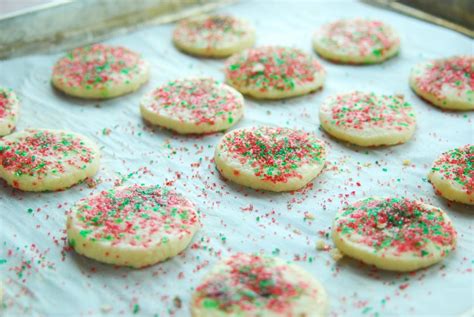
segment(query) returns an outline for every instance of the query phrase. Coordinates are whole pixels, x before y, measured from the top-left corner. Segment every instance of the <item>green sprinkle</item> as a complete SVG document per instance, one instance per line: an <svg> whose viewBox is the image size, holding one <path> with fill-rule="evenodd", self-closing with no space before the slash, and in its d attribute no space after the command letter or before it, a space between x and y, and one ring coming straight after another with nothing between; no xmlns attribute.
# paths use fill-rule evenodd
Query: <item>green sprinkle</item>
<svg viewBox="0 0 474 317"><path fill-rule="evenodd" d="M92 233L92 230L82 230L79 232L81 236L85 238L91 233Z"/></svg>
<svg viewBox="0 0 474 317"><path fill-rule="evenodd" d="M133 308L133 314L137 314L139 312L140 308L138 304L135 304Z"/></svg>
<svg viewBox="0 0 474 317"><path fill-rule="evenodd" d="M203 307L206 308L210 309L214 308L218 308L219 306L219 302L217 300L213 299L206 298L203 302Z"/></svg>

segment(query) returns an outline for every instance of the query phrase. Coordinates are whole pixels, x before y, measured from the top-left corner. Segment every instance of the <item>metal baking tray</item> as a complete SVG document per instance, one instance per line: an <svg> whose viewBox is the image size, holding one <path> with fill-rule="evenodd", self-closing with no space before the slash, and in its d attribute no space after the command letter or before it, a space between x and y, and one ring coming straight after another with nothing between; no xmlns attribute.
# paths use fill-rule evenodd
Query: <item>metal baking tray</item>
<svg viewBox="0 0 474 317"><path fill-rule="evenodd" d="M435 24L451 29L466 35L474 39L474 1L470 0L389 0L361 0L364 2L382 7Z"/></svg>
<svg viewBox="0 0 474 317"><path fill-rule="evenodd" d="M126 33L150 25L165 23L177 20L192 15L206 12L233 2L232 0L151 0L59 0L16 12L12 14L0 15L0 60L29 54L64 50Z"/></svg>

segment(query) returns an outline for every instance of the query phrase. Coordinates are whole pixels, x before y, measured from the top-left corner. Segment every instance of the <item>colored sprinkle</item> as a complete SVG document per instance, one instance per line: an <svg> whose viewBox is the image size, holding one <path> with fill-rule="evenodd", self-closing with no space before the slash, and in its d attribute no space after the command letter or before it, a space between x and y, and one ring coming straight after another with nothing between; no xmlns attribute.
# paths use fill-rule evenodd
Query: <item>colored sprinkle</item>
<svg viewBox="0 0 474 317"><path fill-rule="evenodd" d="M74 49L65 57L59 60L55 65L53 71L53 81L61 85L75 88L96 89L104 90L104 94L107 94L107 88L112 84L128 83L132 81L143 73L147 63L136 53L122 47L116 47L100 44L94 44L92 45Z"/></svg>
<svg viewBox="0 0 474 317"><path fill-rule="evenodd" d="M366 198L347 207L336 217L335 230L341 234L343 238L372 247L374 253L385 253L392 252L396 254L409 253L420 256L431 256L430 250L442 248L447 253L455 248L456 238L456 232L451 223L444 218L444 213L439 209L434 207L430 209L421 203L403 198L388 198L379 200L372 198Z"/></svg>
<svg viewBox="0 0 474 317"><path fill-rule="evenodd" d="M181 45L210 50L220 48L224 49L234 45L248 38L253 38L254 29L246 22L231 16L223 15L211 15L209 16L187 19L181 21L176 28L173 34L173 40Z"/></svg>
<svg viewBox="0 0 474 317"><path fill-rule="evenodd" d="M218 155L223 156L227 156L233 161L238 162L246 168L251 169L255 175L261 179L275 183L280 182L287 182L289 178L303 178L298 169L305 165L319 165L324 164L326 153L323 142L319 140L312 134L302 131L276 127L260 127L255 128L235 130L226 134L218 146L220 150Z"/></svg>
<svg viewBox="0 0 474 317"><path fill-rule="evenodd" d="M470 56L456 56L446 59L434 60L428 63L426 69L422 72L415 68L413 75L414 77L415 85L423 92L435 95L438 99L445 100L448 94L457 96L461 98L467 98L468 102L474 104L474 57Z"/></svg>
<svg viewBox="0 0 474 317"><path fill-rule="evenodd" d="M233 116L238 115L240 116L243 110L243 99L239 93L230 87L209 78L204 78L200 79L189 79L172 81L154 90L150 96L146 97L142 103L148 110L168 118L181 122L199 125L203 124L210 125L221 124L224 122L233 123Z"/></svg>
<svg viewBox="0 0 474 317"><path fill-rule="evenodd" d="M318 76L324 76L325 72L319 62L313 57L297 49L282 47L270 47L251 48L239 54L234 55L226 62L225 71L227 80L232 86L257 89L261 92L276 90L277 91L289 91L294 90L296 86L304 85L316 81Z"/></svg>
<svg viewBox="0 0 474 317"><path fill-rule="evenodd" d="M442 154L434 163L431 170L434 173L440 174L443 179L448 181L471 197L472 201L474 201L474 145L467 145L462 147L451 150Z"/></svg>
<svg viewBox="0 0 474 317"><path fill-rule="evenodd" d="M375 129L383 131L387 130L401 131L405 131L412 128L415 123L415 117L412 106L404 100L404 96L397 96L377 95L373 93L366 93L355 91L328 98L321 107L321 112L327 114L331 125L347 129L356 130L362 130Z"/></svg>
<svg viewBox="0 0 474 317"><path fill-rule="evenodd" d="M106 241L114 245L127 245L139 247L146 247L155 243L167 243L171 237L178 237L184 233L191 233L191 227L200 222L194 205L179 194L159 186L150 186L146 187L134 185L129 187L125 187L103 191L98 194L79 201L74 208L73 222L81 228L80 235L92 241Z"/></svg>
<svg viewBox="0 0 474 317"><path fill-rule="evenodd" d="M315 35L315 41L326 50L337 56L344 63L347 59L350 63L352 58L363 58L362 62L366 61L371 61L375 58L379 59L393 53L393 49L399 45L400 40L392 28L380 21L373 20L354 19L350 20L340 20L323 26Z"/></svg>

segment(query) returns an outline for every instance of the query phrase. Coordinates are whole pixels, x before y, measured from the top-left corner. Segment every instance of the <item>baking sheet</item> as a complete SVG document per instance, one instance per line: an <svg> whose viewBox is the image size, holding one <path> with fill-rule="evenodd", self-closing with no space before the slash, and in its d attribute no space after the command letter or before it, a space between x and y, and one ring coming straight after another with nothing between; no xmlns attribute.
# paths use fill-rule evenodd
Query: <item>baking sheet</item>
<svg viewBox="0 0 474 317"><path fill-rule="evenodd" d="M201 137L180 136L145 124L139 114L138 103L144 93L169 80L186 76L204 75L223 80L223 61L193 58L177 51L170 42L174 25L156 26L106 42L126 46L141 53L151 62L152 74L150 82L136 93L108 101L85 101L64 96L51 88L50 79L52 64L62 55L37 55L0 62L0 83L16 90L23 102L18 130L34 127L68 129L84 134L96 140L102 148L103 157L96 183L84 183L62 192L50 193L24 193L11 189L2 181L0 185L0 272L5 294L0 314L6 316L106 316L129 315L152 316L189 316L189 301L193 289L216 261L237 251L270 253L294 261L316 276L325 286L330 297L331 316L458 316L472 309L474 293L473 265L474 261L473 223L474 211L469 207L448 202L436 196L426 178L431 163L443 151L472 142L474 133L474 112L459 113L443 112L425 103L410 91L407 80L410 68L419 61L452 55L473 53L473 41L453 31L353 1L294 1L290 2L244 1L220 10L250 19L257 28L257 45L276 44L294 46L311 52L311 35L319 25L339 18L359 16L384 20L398 29L402 38L401 55L383 64L371 66L344 66L322 61L328 73L324 90L310 95L283 101L257 101L246 98L246 114L236 127L270 124L313 131L329 144L327 168L311 185L295 193L277 193L259 192L226 182L219 177L212 161L214 147L223 133ZM202 212L203 227L186 251L167 262L139 270L104 265L76 254L65 247L65 213L76 200L112 186L131 183L168 184L194 201ZM458 249L440 264L411 274L382 272L346 258L337 264L327 252L315 250L317 240L331 241L324 236L329 230L335 213L342 205L369 195L402 195L423 200L447 210L459 234ZM353 89L405 95L417 111L418 125L414 138L406 144L387 148L365 149L349 146L331 139L319 129L318 106L329 95Z"/></svg>

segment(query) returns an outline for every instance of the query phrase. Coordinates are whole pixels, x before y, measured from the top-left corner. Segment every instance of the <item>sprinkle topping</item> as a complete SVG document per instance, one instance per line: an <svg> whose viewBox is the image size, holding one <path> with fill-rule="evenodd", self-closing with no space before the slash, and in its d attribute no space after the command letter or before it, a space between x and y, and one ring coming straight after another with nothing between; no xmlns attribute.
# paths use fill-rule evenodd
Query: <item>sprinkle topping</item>
<svg viewBox="0 0 474 317"><path fill-rule="evenodd" d="M113 84L128 84L143 73L146 68L146 62L136 53L122 47L117 47L100 44L94 44L92 45L74 49L56 63L53 70L53 81L57 84L70 87L83 88L88 90L95 89L104 89Z"/></svg>
<svg viewBox="0 0 474 317"><path fill-rule="evenodd" d="M243 109L243 97L236 91L228 86L207 77L202 79L188 79L172 81L154 90L144 104L146 108L162 116L165 116L181 122L190 123L198 125L204 124L213 125L217 122L226 122L230 124L239 119L234 117L236 113L241 113Z"/></svg>
<svg viewBox="0 0 474 317"><path fill-rule="evenodd" d="M77 134L64 131L54 130L40 130L31 129L15 133L0 140L0 168L13 173L17 177L26 176L42 178L46 176L53 176L60 177L72 169L81 170L86 169L98 156L96 149L86 142L83 137Z"/></svg>
<svg viewBox="0 0 474 317"><path fill-rule="evenodd" d="M198 214L194 205L182 196L171 190L157 186L144 186L134 185L129 187L122 187L103 191L98 194L79 201L73 209L74 224L82 228L79 234L93 242L105 242L115 245L124 245L142 248L166 243L171 239L179 239L184 235L192 234L191 228L199 224Z"/></svg>
<svg viewBox="0 0 474 317"><path fill-rule="evenodd" d="M259 127L235 130L225 134L218 147L219 155L227 157L226 159L233 160L242 165L242 169L249 169L258 177L263 180L275 183L283 182L287 182L289 178L303 178L299 170L302 166L309 165L323 165L325 161L325 157L326 153L324 143L311 134L307 132L277 127Z"/></svg>
<svg viewBox="0 0 474 317"><path fill-rule="evenodd" d="M0 118L4 118L10 110L11 108L11 103L12 103L8 96L7 91L6 91L2 88L0 88Z"/></svg>
<svg viewBox="0 0 474 317"><path fill-rule="evenodd" d="M186 45L209 49L222 48L239 43L244 37L253 36L254 30L248 23L240 19L231 16L223 15L211 15L209 16L205 16L183 20L178 25L175 30L173 35L174 41L182 43Z"/></svg>
<svg viewBox="0 0 474 317"><path fill-rule="evenodd" d="M322 105L321 112L327 113L330 120L330 124L346 129L357 130L362 130L373 129L403 131L408 129L415 124L415 116L411 105L404 101L404 96L390 96L382 95L378 96L373 93L365 93L356 91L331 97Z"/></svg>
<svg viewBox="0 0 474 317"><path fill-rule="evenodd" d="M457 56L446 59L440 59L429 62L422 72L415 70L413 75L415 84L422 92L433 94L440 99L446 99L448 91L458 96L462 97L466 96L470 102L474 103L474 56Z"/></svg>
<svg viewBox="0 0 474 317"><path fill-rule="evenodd" d="M468 145L451 150L442 154L434 163L431 169L432 172L441 174L442 178L453 183L468 195L474 195L474 145Z"/></svg>
<svg viewBox="0 0 474 317"><path fill-rule="evenodd" d="M293 91L297 86L315 82L320 77L326 74L319 62L313 57L298 49L282 47L269 46L246 50L229 58L226 63L225 70L227 81L236 87L253 88L262 92L275 90L278 91Z"/></svg>
<svg viewBox="0 0 474 317"><path fill-rule="evenodd" d="M296 305L295 301L303 295L316 296L316 290L309 287L308 282L301 278L296 278L292 268L283 262L271 257L244 254L239 253L220 263L212 273L215 273L196 288L196 305L212 310L217 310L229 313L242 311L249 312L264 309L279 313L291 312L291 305Z"/></svg>
<svg viewBox="0 0 474 317"><path fill-rule="evenodd" d="M17 110L16 110L15 106L18 102L17 98L11 89L0 87L0 119L6 118L6 117L11 115L15 115Z"/></svg>
<svg viewBox="0 0 474 317"><path fill-rule="evenodd" d="M445 216L443 210L404 198L387 198L383 199L367 198L354 203L340 211L335 220L335 230L345 239L371 247L374 253L385 254L389 253L397 255L408 254L423 257L432 255L433 250L440 250L444 253L454 250L456 241L456 232L451 223Z"/></svg>
<svg viewBox="0 0 474 317"><path fill-rule="evenodd" d="M400 39L390 27L382 22L374 20L354 19L350 20L341 20L324 25L315 35L316 40L327 50L331 51L335 54L362 57L368 57L382 59L387 56L388 52L400 44Z"/></svg>

